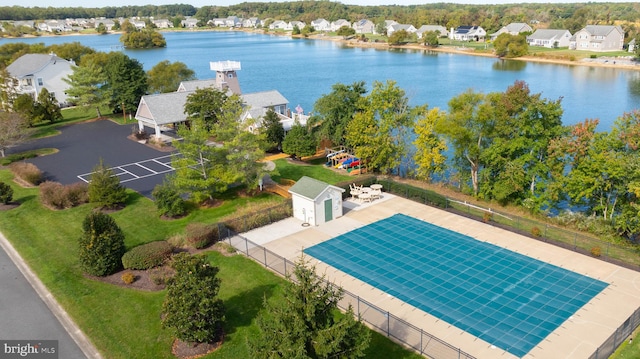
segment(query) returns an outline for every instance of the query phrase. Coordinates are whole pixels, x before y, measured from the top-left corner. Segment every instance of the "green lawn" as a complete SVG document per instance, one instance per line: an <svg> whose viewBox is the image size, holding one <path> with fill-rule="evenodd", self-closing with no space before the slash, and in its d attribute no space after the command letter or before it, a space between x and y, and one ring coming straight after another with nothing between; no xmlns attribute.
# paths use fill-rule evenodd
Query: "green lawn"
<svg viewBox="0 0 640 359"><path fill-rule="evenodd" d="M300 179L302 176L306 176L332 184L352 180L355 178L346 174L346 172L336 172L322 166L314 165L301 165L292 163L285 159L280 159L275 161L276 167L279 174L271 176L275 181L279 181L281 179L288 179L296 181Z"/></svg>
<svg viewBox="0 0 640 359"><path fill-rule="evenodd" d="M16 209L0 212L0 228L51 292L106 358L172 358L170 351L172 338L160 325L160 314L165 292L145 292L116 286L87 278L82 273L77 262L77 239L81 233L81 221L93 209L88 205L61 211L52 211L40 205L37 188L23 188L13 184L11 172L0 169L0 181L11 184L14 190L14 199L22 204ZM261 309L264 296L274 301L281 299L280 286L283 279L241 255L226 257L212 251L208 256L212 263L220 267L219 275L222 281L220 296L224 301L227 309L225 330L226 338L223 347L208 358L249 358L245 339L257 331L253 321ZM179 220L165 221L158 218L154 204L149 199L130 191L126 208L112 215L125 234L127 248L152 241L164 239L183 230L187 223L194 221L212 223L242 207L258 202L283 200L266 194L253 198L239 197L229 193L223 204L215 208L195 211L188 216ZM375 335L368 358L420 358L379 335Z"/></svg>

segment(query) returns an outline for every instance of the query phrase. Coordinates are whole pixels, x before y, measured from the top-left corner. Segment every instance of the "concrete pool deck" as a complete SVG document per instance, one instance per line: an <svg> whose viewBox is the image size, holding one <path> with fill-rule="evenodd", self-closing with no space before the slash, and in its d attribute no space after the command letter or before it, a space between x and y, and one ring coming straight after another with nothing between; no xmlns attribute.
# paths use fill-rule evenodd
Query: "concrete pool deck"
<svg viewBox="0 0 640 359"><path fill-rule="evenodd" d="M347 232L398 213L402 213L501 247L609 283L608 287L581 308L522 358L588 358L640 305L640 273L476 221L385 193L382 200L361 206L345 200L345 207L351 208L344 216L316 227L302 227L302 222L292 218L243 234L248 239L293 262L300 258L302 250ZM341 286L346 290L383 309L438 338L478 358L515 358L517 357L369 285L336 269L307 256L320 274L325 274L327 279Z"/></svg>

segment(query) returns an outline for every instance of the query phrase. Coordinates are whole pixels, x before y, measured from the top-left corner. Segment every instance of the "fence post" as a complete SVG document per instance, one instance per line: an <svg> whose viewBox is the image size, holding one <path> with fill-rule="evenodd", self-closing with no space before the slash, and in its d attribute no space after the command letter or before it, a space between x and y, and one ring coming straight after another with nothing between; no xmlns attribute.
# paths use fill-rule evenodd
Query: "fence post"
<svg viewBox="0 0 640 359"><path fill-rule="evenodd" d="M421 333L420 338L420 354L423 355L423 340L424 332L422 328L420 330Z"/></svg>
<svg viewBox="0 0 640 359"><path fill-rule="evenodd" d="M462 349L458 348L458 359L462 358L461 357L461 350Z"/></svg>
<svg viewBox="0 0 640 359"><path fill-rule="evenodd" d="M608 241L607 244L606 256L609 257L609 249L611 245L610 241L609 243Z"/></svg>
<svg viewBox="0 0 640 359"><path fill-rule="evenodd" d="M245 243L246 255L249 256L248 247L248 241L245 237L244 239Z"/></svg>
<svg viewBox="0 0 640 359"><path fill-rule="evenodd" d="M264 261L265 268L266 266L268 269L267 260L266 251L266 247L263 247Z"/></svg>
<svg viewBox="0 0 640 359"><path fill-rule="evenodd" d="M387 337L391 336L390 335L390 313L391 312L387 311Z"/></svg>
<svg viewBox="0 0 640 359"><path fill-rule="evenodd" d="M282 258L284 259L283 263L284 261L284 274L286 278L287 272L287 260L286 258Z"/></svg>

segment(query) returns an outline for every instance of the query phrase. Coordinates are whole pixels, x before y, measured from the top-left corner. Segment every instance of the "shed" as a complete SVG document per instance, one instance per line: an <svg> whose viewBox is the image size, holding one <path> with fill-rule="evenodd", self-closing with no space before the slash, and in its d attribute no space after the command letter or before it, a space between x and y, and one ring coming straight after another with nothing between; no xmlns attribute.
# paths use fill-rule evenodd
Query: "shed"
<svg viewBox="0 0 640 359"><path fill-rule="evenodd" d="M292 194L293 216L307 223L314 225L319 225L323 223L328 222L343 215L342 194L346 190L309 177L304 176L298 181L288 191Z"/></svg>

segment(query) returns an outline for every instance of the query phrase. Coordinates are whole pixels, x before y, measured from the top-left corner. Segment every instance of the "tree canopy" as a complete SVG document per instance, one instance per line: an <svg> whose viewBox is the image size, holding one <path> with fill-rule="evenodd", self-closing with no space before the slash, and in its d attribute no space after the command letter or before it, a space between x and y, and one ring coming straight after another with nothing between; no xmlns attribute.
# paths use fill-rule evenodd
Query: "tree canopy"
<svg viewBox="0 0 640 359"><path fill-rule="evenodd" d="M183 62L177 61L172 63L168 60L164 60L158 63L147 72L149 88L149 93L166 93L173 92L177 90L181 82L195 80L195 72L187 67Z"/></svg>

